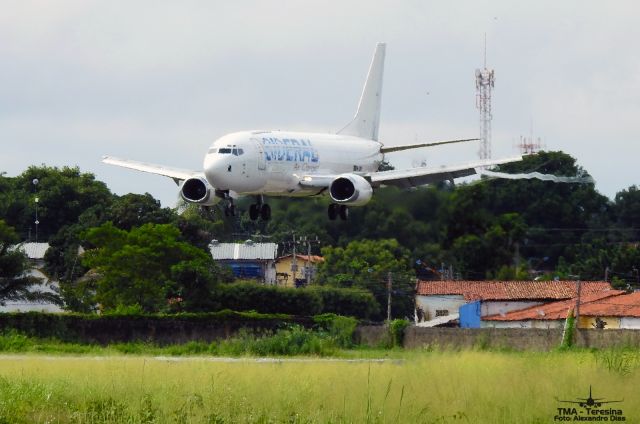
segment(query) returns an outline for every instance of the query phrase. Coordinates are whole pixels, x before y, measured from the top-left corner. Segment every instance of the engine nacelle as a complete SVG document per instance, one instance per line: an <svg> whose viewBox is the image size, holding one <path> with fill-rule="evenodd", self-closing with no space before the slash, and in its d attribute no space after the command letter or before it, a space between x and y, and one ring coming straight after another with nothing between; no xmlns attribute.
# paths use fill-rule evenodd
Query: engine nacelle
<svg viewBox="0 0 640 424"><path fill-rule="evenodd" d="M369 182L361 176L356 174L344 174L335 178L332 182L329 188L330 196L334 203L352 206L361 206L369 202L373 194L373 190Z"/></svg>
<svg viewBox="0 0 640 424"><path fill-rule="evenodd" d="M180 189L180 195L186 202L193 203L203 206L212 206L219 202L220 198L216 196L214 188L202 177L193 177L184 181Z"/></svg>

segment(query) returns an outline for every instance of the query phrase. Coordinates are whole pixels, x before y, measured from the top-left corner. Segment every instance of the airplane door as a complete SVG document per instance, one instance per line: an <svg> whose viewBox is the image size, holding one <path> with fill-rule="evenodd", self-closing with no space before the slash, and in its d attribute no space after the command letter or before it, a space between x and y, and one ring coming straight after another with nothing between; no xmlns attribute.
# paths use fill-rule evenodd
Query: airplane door
<svg viewBox="0 0 640 424"><path fill-rule="evenodd" d="M253 139L254 142L257 149L257 164L258 170L265 170L266 168L266 163L264 151L264 147L260 141L256 139Z"/></svg>

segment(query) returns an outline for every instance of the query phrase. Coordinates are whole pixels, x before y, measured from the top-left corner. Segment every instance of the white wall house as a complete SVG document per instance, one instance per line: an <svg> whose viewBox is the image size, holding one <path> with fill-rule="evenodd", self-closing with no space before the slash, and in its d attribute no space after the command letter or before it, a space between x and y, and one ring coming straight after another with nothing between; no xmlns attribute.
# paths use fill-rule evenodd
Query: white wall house
<svg viewBox="0 0 640 424"><path fill-rule="evenodd" d="M437 318L459 314L460 323L475 322L463 325L473 329L481 326L479 318L496 315L501 316L517 311L542 305L553 301L570 299L577 294L577 283L573 281L474 281L448 280L446 281L418 281L416 288L416 321L420 321L421 315L426 323ZM608 282L597 282L582 282L581 292L585 295L613 289ZM528 323L509 324L505 323L495 323L494 326L507 326L512 325L522 328L546 328L550 324ZM477 311L467 310L461 311L459 307L474 302L480 302L480 306ZM467 320L469 312L475 314L478 319Z"/></svg>
<svg viewBox="0 0 640 424"><path fill-rule="evenodd" d="M591 329L597 327L593 325L599 320L606 322L605 329L612 328L640 328L640 295L625 295L625 292L618 290L609 290L580 296L580 316L577 324L578 328ZM563 328L567 317L575 312L578 298L576 297L568 300L554 302L504 314L497 314L483 317L481 326L491 328Z"/></svg>
<svg viewBox="0 0 640 424"><path fill-rule="evenodd" d="M620 320L620 328L623 329L640 329L640 317L622 317Z"/></svg>
<svg viewBox="0 0 640 424"><path fill-rule="evenodd" d="M26 254L30 261L31 267L29 275L42 279L41 284L32 287L40 291L54 293L58 290L59 286L58 282L50 280L48 276L44 273L44 256L49 247L49 243L36 243L31 242L19 244L12 248L22 250ZM21 301L7 301L4 305L0 305L0 312L28 312L32 311L53 313L64 312L58 305L46 302L45 303Z"/></svg>

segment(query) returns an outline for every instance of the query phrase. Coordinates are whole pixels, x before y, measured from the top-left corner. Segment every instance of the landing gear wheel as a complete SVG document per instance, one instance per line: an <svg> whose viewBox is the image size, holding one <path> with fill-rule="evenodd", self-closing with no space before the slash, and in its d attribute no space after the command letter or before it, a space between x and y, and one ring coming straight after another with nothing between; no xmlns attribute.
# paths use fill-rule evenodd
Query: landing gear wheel
<svg viewBox="0 0 640 424"><path fill-rule="evenodd" d="M270 220L271 216L271 209L269 205L267 204L263 204L261 205L260 206L260 215L262 219L262 220L266 221Z"/></svg>
<svg viewBox="0 0 640 424"><path fill-rule="evenodd" d="M234 204L232 203L231 203L224 208L224 213L226 217L234 217L236 214L236 208Z"/></svg>
<svg viewBox="0 0 640 424"><path fill-rule="evenodd" d="M339 213L341 220L345 221L348 219L349 211L348 207L345 205L340 205L339 209Z"/></svg>
<svg viewBox="0 0 640 424"><path fill-rule="evenodd" d="M334 204L330 204L328 208L328 217L330 221L336 220L338 213L338 211L339 205Z"/></svg>
<svg viewBox="0 0 640 424"><path fill-rule="evenodd" d="M256 204L251 204L250 207L249 212L249 216L252 221L253 221L257 220L260 214L261 214L260 205Z"/></svg>

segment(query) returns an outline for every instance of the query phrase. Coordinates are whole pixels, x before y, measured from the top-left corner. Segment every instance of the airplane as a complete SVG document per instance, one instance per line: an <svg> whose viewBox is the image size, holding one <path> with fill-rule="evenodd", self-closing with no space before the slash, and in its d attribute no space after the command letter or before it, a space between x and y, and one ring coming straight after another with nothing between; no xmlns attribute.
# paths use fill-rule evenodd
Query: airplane
<svg viewBox="0 0 640 424"><path fill-rule="evenodd" d="M604 398L592 398L592 389L590 385L590 390L588 398L577 398L577 401L572 401L558 400L559 402L568 403L572 403L577 404L584 408L598 408L604 404L612 403L616 403L623 402L623 400L607 401L603 401Z"/></svg>
<svg viewBox="0 0 640 424"><path fill-rule="evenodd" d="M225 216L236 215L234 199L240 196L255 196L256 202L250 206L249 215L252 220L270 220L271 210L263 198L274 196L294 197L329 196L328 216L330 220L347 219L349 207L363 206L371 200L374 189L384 185L409 188L476 174L476 169L522 160L522 156L492 160L482 160L472 163L439 167L424 167L379 171L379 167L389 153L453 143L465 142L478 139L466 139L393 146L386 146L378 140L384 63L386 43L377 43L356 113L352 121L335 134L272 130L241 131L225 135L212 143L205 155L202 171L194 171L106 156L102 159L104 163L172 178L179 187L179 195L186 202L209 207L223 200Z"/></svg>

